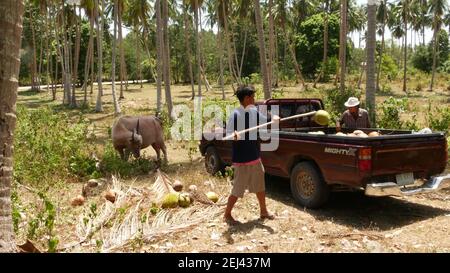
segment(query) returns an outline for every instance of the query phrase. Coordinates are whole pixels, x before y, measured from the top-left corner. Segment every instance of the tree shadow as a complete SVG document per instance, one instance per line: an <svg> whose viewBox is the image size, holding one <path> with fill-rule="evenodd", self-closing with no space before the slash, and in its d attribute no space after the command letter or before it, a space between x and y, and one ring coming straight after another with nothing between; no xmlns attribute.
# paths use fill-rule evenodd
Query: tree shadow
<svg viewBox="0 0 450 273"><path fill-rule="evenodd" d="M371 197L367 196L362 192L333 192L329 200L323 208L315 210L307 209L297 204L291 195L289 181L278 177L270 177L266 179L266 191L268 197L308 213L316 219L320 221L329 221L350 227L360 229L370 229L377 228L381 230L387 230L404 226L417 222L433 218L450 213L450 210L442 209L406 201L408 200L392 197Z"/></svg>
<svg viewBox="0 0 450 273"><path fill-rule="evenodd" d="M252 220L244 223L240 223L232 226L228 226L228 229L222 233L222 236L226 239L228 244L234 244L234 240L232 235L237 234L248 234L255 229L263 229L267 230L270 234L274 234L275 232L273 228L269 226L263 224L264 222L263 220L257 219L256 220Z"/></svg>

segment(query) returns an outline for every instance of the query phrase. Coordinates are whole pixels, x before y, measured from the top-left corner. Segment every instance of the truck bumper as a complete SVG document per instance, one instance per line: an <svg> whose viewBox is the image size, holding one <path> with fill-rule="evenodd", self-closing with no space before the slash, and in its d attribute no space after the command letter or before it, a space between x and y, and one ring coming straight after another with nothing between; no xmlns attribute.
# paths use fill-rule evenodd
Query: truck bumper
<svg viewBox="0 0 450 273"><path fill-rule="evenodd" d="M438 176L432 177L421 186L404 187L400 186L393 182L375 183L371 184L367 184L365 190L365 194L369 196L404 196L417 194L422 193L433 192L438 191L442 189L450 187L450 174L443 176Z"/></svg>

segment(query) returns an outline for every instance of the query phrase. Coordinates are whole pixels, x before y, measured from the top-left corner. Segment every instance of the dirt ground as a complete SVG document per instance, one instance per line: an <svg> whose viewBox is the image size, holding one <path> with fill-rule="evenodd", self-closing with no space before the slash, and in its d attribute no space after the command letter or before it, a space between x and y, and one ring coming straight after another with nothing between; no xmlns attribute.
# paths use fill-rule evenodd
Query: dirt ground
<svg viewBox="0 0 450 273"><path fill-rule="evenodd" d="M319 210L310 210L297 205L291 196L288 181L274 177L267 177L266 184L268 209L276 215L276 220L258 221L259 210L255 195L247 194L238 201L233 212L236 219L243 223L232 227L224 223L220 216L196 226L185 232L174 233L148 244L124 248L119 251L131 252L450 252L450 190L410 197L395 197L369 198L358 192L346 193L341 192L333 193L327 205ZM170 177L178 179L187 184L196 184L202 191L216 190L220 196L227 196L230 182L223 178L213 178L205 171L203 157L197 152L190 156L186 143L167 141L169 162L164 170ZM50 190L49 196L55 197L57 208L57 233L61 245L76 241L75 226L81 213L93 202L100 204L106 201L101 197L93 197L81 207L71 207L70 200L81 192L82 183L63 183ZM136 85L131 85L121 104L124 113L153 113L156 98L154 85L146 84L142 90ZM107 138L107 127L113 123L111 96L105 94L105 113L87 113L93 125L93 132L100 137ZM19 103L34 107L51 102L49 94L36 94L19 93ZM409 98L419 105L429 100L448 104L448 94L423 92ZM191 93L190 86L173 86L174 103L189 102ZM129 185L148 187L154 182L154 174L151 169L149 174L124 181ZM295 87L285 87L287 97L309 97L317 94L300 91ZM22 200L32 203L36 201L36 197L26 189L19 187L18 191ZM221 98L221 91L216 89L204 95ZM155 153L151 148L144 151L144 155L155 157ZM95 105L95 95L89 98L91 105ZM232 94L231 88L227 88L227 98ZM216 187L207 181L212 180L216 182ZM107 86L106 94L110 92L110 86ZM82 98L81 92L77 98ZM450 167L445 172L450 173Z"/></svg>

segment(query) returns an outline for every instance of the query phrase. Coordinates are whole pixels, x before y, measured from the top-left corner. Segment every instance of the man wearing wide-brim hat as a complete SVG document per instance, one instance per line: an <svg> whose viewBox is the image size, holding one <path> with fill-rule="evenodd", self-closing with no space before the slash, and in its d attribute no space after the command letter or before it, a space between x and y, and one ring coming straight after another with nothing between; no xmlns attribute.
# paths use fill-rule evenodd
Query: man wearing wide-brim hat
<svg viewBox="0 0 450 273"><path fill-rule="evenodd" d="M371 124L370 124L368 112L364 109L360 109L360 101L355 97L350 97L344 104L348 109L343 113L341 117L336 123L336 130L340 132L341 126L351 129L362 128L371 128Z"/></svg>

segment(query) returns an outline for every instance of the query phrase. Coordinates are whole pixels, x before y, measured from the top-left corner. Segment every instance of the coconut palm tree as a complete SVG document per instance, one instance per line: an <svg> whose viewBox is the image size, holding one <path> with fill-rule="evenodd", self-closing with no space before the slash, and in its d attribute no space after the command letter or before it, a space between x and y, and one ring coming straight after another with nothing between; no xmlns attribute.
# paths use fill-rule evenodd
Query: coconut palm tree
<svg viewBox="0 0 450 273"><path fill-rule="evenodd" d="M376 18L378 23L381 25L379 29L379 33L381 36L381 47L379 55L376 83L376 90L378 91L380 90L379 86L379 82L381 73L381 68L385 43L385 33L386 23L388 19L388 13L389 15L388 9L387 0L381 0L377 10Z"/></svg>
<svg viewBox="0 0 450 273"><path fill-rule="evenodd" d="M260 63L263 81L264 98L268 100L271 96L271 89L269 76L268 72L267 62L267 58L265 46L264 32L260 4L259 0L254 0L255 16L259 47Z"/></svg>
<svg viewBox="0 0 450 273"><path fill-rule="evenodd" d="M197 78L198 84L198 92L197 94L199 97L202 96L201 85L201 45L199 35L199 27L198 29L199 21L199 9L204 1L195 0L194 1L190 3L192 8L194 11L194 19L195 29L194 34L195 32L196 48L196 54L197 70L198 76L197 74L198 80Z"/></svg>
<svg viewBox="0 0 450 273"><path fill-rule="evenodd" d="M114 0L113 13L113 20L114 24L113 29L112 50L112 69L111 73L112 87L112 94L114 107L114 111L115 115L119 115L121 112L120 107L118 103L118 99L116 98L115 85L116 55L116 39L117 35L118 15L119 5L118 0ZM121 25L118 26L121 27Z"/></svg>
<svg viewBox="0 0 450 273"><path fill-rule="evenodd" d="M163 55L164 63L163 61L164 68L163 72L164 76L165 92L165 98L168 109L168 113L170 118L172 118L172 109L173 107L171 94L170 77L170 50L168 30L168 22L169 18L168 11L169 11L168 4L168 0L162 0L162 22L164 39L163 40L164 46Z"/></svg>
<svg viewBox="0 0 450 273"><path fill-rule="evenodd" d="M430 0L430 12L433 18L432 29L434 30L433 39L433 59L432 74L429 91L433 91L433 87L434 83L436 68L437 64L437 60L439 41L439 30L441 29L443 21L443 17L444 13L447 9L447 0Z"/></svg>
<svg viewBox="0 0 450 273"><path fill-rule="evenodd" d="M269 46L268 57L269 55L268 61L269 59L268 66L268 71L269 77L270 85L272 88L277 81L276 79L277 77L276 73L277 67L277 66L275 58L275 28L273 12L274 7L273 0L268 0L268 14L269 42Z"/></svg>
<svg viewBox="0 0 450 273"><path fill-rule="evenodd" d="M323 47L323 53L322 66L320 71L314 82L313 87L316 88L316 83L320 80L324 73L324 71L327 65L328 57L328 39L329 35L328 30L328 24L329 6L330 0L326 0L323 4L324 4L324 26Z"/></svg>
<svg viewBox="0 0 450 273"><path fill-rule="evenodd" d="M15 236L13 228L11 201L11 184L13 176L13 139L16 122L16 114L15 114L20 62L20 53L22 28L24 5L22 0L1 0L0 5L0 65L2 72L0 75L0 115L3 119L0 123L0 156L0 187L0 252L16 252L15 240Z"/></svg>
<svg viewBox="0 0 450 273"><path fill-rule="evenodd" d="M97 65L98 69L97 75L98 79L98 91L96 105L96 112L101 112L103 111L102 100L103 91L102 86L103 68L103 64L102 57L103 59L102 49L102 45L103 37L102 33L103 29L102 25L104 24L104 19L102 15L99 15L100 12L103 14L105 5L104 4L104 0L102 0L102 9L100 10L99 7L99 1L101 0L95 0L95 6L94 8L95 16L97 19L97 43L98 61Z"/></svg>
<svg viewBox="0 0 450 273"><path fill-rule="evenodd" d="M122 18L125 11L127 7L126 5L126 1L122 0L118 0L118 18L117 16L119 26L118 31L119 38L118 39L119 43L120 59L120 95L119 99L124 99L123 90L124 80L125 82L125 88L128 89L128 81L126 68L125 59L124 49L123 45L122 28Z"/></svg>
<svg viewBox="0 0 450 273"><path fill-rule="evenodd" d="M93 72L94 62L93 56L94 46L94 27L95 23L94 6L95 6L94 1L96 0L83 0L80 5L83 7L84 11L88 18L90 23L89 38L88 47L85 61L84 74L84 82L82 88L84 93L84 97L83 104L86 105L87 103L87 87L89 79L89 73L92 65L92 70Z"/></svg>
<svg viewBox="0 0 450 273"><path fill-rule="evenodd" d="M292 42L290 33L295 32L294 21L299 17L307 17L303 14L310 11L308 10L309 4L303 1L300 1L300 4L304 4L303 8L298 12L294 7L299 7L295 5L288 9L286 0L279 0L276 5L275 18L276 23L281 30L284 34L285 42L287 46L287 49L293 63L296 74L296 83L300 82L304 87L306 87L302 73L296 57L295 50L294 46ZM301 23L298 19L296 22Z"/></svg>
<svg viewBox="0 0 450 273"><path fill-rule="evenodd" d="M184 28L184 32L185 48L186 50L189 73L190 82L191 84L191 88L192 92L191 99L194 99L195 95L195 90L193 72L192 63L191 50L190 43L189 30L190 25L192 25L192 21L189 14L188 13L188 8L186 4L183 4L183 12Z"/></svg>
<svg viewBox="0 0 450 273"><path fill-rule="evenodd" d="M142 32L141 31L141 27L144 34L142 41L144 45L144 48L148 48L147 45L147 39L146 35L150 26L148 24L147 18L150 18L151 7L148 1L144 0L129 0L127 6L124 16L124 21L129 25L133 26L133 31L136 36L136 44L137 64L139 72L140 88L143 88L142 81L141 49L140 49Z"/></svg>
<svg viewBox="0 0 450 273"><path fill-rule="evenodd" d="M347 19L348 7L347 9L348 0L341 0L341 9L340 16L341 14L340 31L340 39L339 52L340 74L340 78L339 76L340 84L340 91L343 92L345 91L345 86L346 64L346 54L347 32Z"/></svg>
<svg viewBox="0 0 450 273"><path fill-rule="evenodd" d="M156 46L157 56L156 60L157 66L157 77L156 81L157 85L157 106L156 115L160 114L162 110L161 103L162 88L163 66L163 52L164 48L163 37L162 18L161 13L161 0L156 0L154 10L155 8L156 22Z"/></svg>
<svg viewBox="0 0 450 273"><path fill-rule="evenodd" d="M366 73L367 77L366 84L366 104L369 112L369 116L372 124L375 124L375 78L376 68L375 63L376 41L376 0L368 0L367 9L367 14L368 24L366 45L367 55L367 67Z"/></svg>

